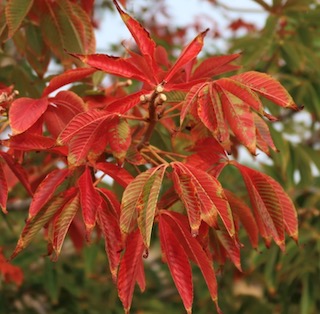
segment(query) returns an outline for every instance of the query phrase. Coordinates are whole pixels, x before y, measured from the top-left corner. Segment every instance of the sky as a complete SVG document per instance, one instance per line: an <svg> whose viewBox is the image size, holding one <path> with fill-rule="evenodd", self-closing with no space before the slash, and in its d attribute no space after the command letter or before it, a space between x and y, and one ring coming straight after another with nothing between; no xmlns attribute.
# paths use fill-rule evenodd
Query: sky
<svg viewBox="0 0 320 314"><path fill-rule="evenodd" d="M207 1L201 0L166 0L168 11L172 18L172 23L182 28L192 23L198 18L200 18L205 30L208 26L210 29L214 28L213 22L216 23L225 36L231 34L227 27L230 18L235 20L241 18L248 22L254 23L259 28L264 25L266 14L253 0L240 0L236 1L224 0L218 0L222 5L231 7L234 10L224 10L218 9ZM105 10L98 18L101 27L96 31L97 39L97 52L106 52L112 44L116 45L120 42L131 38L130 34L123 23L119 15ZM126 11L130 14L134 16L135 12L140 12L141 6L157 1L145 0L127 0L127 7ZM215 43L222 51L226 42L222 40L216 40ZM190 33L190 40L198 34ZM155 3L154 8L157 8Z"/></svg>

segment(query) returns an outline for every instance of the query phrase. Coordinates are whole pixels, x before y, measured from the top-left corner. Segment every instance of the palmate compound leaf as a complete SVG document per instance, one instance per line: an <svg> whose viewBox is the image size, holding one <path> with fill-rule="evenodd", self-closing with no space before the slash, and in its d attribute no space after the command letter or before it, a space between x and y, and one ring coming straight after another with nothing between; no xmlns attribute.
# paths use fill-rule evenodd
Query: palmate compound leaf
<svg viewBox="0 0 320 314"><path fill-rule="evenodd" d="M180 244L183 248L189 259L195 263L199 267L207 285L212 299L215 302L216 308L219 314L222 313L218 305L217 288L217 283L213 266L212 262L207 254L204 250L201 244L196 237L192 236L187 218L187 217L179 213L174 212L166 210L161 210L159 220L161 225L161 220L165 221L178 240Z"/></svg>
<svg viewBox="0 0 320 314"><path fill-rule="evenodd" d="M144 246L142 237L138 229L131 233L127 238L125 252L120 262L117 285L119 297L123 305L126 314L128 314L130 310L135 284L137 280L137 276L141 274L141 266L143 254L145 248Z"/></svg>
<svg viewBox="0 0 320 314"><path fill-rule="evenodd" d="M192 214L189 218L190 222L194 220L195 200L195 196L200 206L200 218L212 227L217 228L218 224L218 216L220 217L229 233L232 238L236 232L230 207L221 185L216 178L204 171L193 167L189 165L178 162L175 162L171 164L177 177L183 177L183 181L186 181L185 177L189 176L192 183L192 188L182 188L176 185L180 182L174 180L175 188L180 195L178 196L183 200L192 199L193 201L186 205L187 212L189 217L190 213L187 210L192 210ZM199 222L193 226L193 233L196 237L198 230L194 227L201 224Z"/></svg>
<svg viewBox="0 0 320 314"><path fill-rule="evenodd" d="M74 117L58 137L57 142L59 145L68 144L69 148L68 163L73 166L78 166L84 163L90 152L91 154L91 159L94 160L103 152L108 141L106 134L108 123L113 119L115 115L102 110L98 110L94 109L87 112L81 113Z"/></svg>
<svg viewBox="0 0 320 314"><path fill-rule="evenodd" d="M159 195L164 174L168 165L164 164L146 171L137 176L127 187L124 192L121 205L120 228L124 235L131 233L138 223L139 229L143 238L144 243L147 249L150 245L151 234Z"/></svg>
<svg viewBox="0 0 320 314"><path fill-rule="evenodd" d="M187 312L187 313L191 313L192 304L193 302L193 291L192 274L190 265L187 254L184 249L176 235L172 230L170 225L166 221L165 219L159 219L159 225L161 248L162 253L165 261L168 265L171 274L178 291L183 301L184 306Z"/></svg>
<svg viewBox="0 0 320 314"><path fill-rule="evenodd" d="M261 235L265 238L267 245L272 237L282 250L285 248L285 239L284 232L285 232L296 241L298 240L298 228L297 213L293 203L289 197L284 191L280 184L270 177L258 171L239 164L233 160L232 164L238 168L241 173L246 184L250 199Z"/></svg>

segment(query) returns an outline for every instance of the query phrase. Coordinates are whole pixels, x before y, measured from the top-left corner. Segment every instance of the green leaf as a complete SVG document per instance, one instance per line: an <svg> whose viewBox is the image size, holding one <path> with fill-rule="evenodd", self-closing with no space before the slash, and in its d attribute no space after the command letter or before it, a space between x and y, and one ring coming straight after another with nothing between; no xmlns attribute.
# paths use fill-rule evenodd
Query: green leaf
<svg viewBox="0 0 320 314"><path fill-rule="evenodd" d="M19 28L23 21L26 15L27 15L33 4L33 0L23 0L25 1L17 0L9 0L6 6L5 13L9 31L8 38L11 38Z"/></svg>

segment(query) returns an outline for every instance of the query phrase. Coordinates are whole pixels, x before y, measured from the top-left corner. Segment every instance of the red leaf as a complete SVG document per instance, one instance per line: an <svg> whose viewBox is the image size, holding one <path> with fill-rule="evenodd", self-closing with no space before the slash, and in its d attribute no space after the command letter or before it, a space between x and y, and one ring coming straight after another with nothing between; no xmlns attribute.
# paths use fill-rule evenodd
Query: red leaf
<svg viewBox="0 0 320 314"><path fill-rule="evenodd" d="M225 189L225 194L232 209L234 216L238 217L243 225L249 237L251 244L255 249L258 245L259 235L259 231L257 225L257 224L253 215L250 208L239 198L231 192Z"/></svg>
<svg viewBox="0 0 320 314"><path fill-rule="evenodd" d="M46 110L48 106L48 102L46 98L35 99L27 98L23 97L18 99L13 102L10 108L10 112L9 113L10 119L9 119L12 130L14 134L18 134L23 132L33 126L36 122L43 114Z"/></svg>
<svg viewBox="0 0 320 314"><path fill-rule="evenodd" d="M112 192L105 189L97 189L101 194L102 199L101 206L99 206L97 210L98 216L98 223L101 229L105 239L105 250L107 254L109 262L109 266L114 282L116 282L118 268L120 260L121 251L123 251L121 234L119 226L119 220L118 213L120 206L116 198L112 193Z"/></svg>
<svg viewBox="0 0 320 314"><path fill-rule="evenodd" d="M227 121L231 129L238 140L246 147L247 147L251 154L256 154L256 131L255 127L253 114L250 110L249 105L241 99L235 95L221 88L222 93L221 93L220 97L223 107L224 114Z"/></svg>
<svg viewBox="0 0 320 314"><path fill-rule="evenodd" d="M51 138L38 134L34 133L24 132L19 134L11 136L10 139L2 142L5 146L9 147L12 149L27 151L34 150L34 151L47 150L54 147L55 145L55 140Z"/></svg>
<svg viewBox="0 0 320 314"><path fill-rule="evenodd" d="M102 171L106 174L108 175L121 185L121 186L125 187L135 178L125 169L120 167L120 166L113 164L109 162L99 162L95 164L96 168Z"/></svg>
<svg viewBox="0 0 320 314"><path fill-rule="evenodd" d="M96 54L86 55L69 53L73 56L76 57L86 64L92 67L103 71L107 73L126 78L132 78L153 85L140 70L133 65L125 59L123 58L111 56L104 54Z"/></svg>
<svg viewBox="0 0 320 314"><path fill-rule="evenodd" d="M78 114L69 123L59 136L57 140L57 144L69 144L69 149L68 162L73 166L78 166L84 163L90 151L93 150L93 155L90 159L94 159L97 157L103 152L108 141L106 134L107 125L115 115L113 115L105 111L97 110L90 110L90 111Z"/></svg>
<svg viewBox="0 0 320 314"><path fill-rule="evenodd" d="M106 110L109 112L124 114L125 113L132 108L138 104L139 104L140 100L140 96L144 94L148 94L149 92L145 90L140 90L140 91L130 94L129 95L116 100L107 105Z"/></svg>
<svg viewBox="0 0 320 314"><path fill-rule="evenodd" d="M129 313L132 301L132 298L136 281L140 270L141 265L141 261L144 249L143 241L139 230L138 230L128 236L125 252L121 260L119 268L118 280L117 284L119 297L122 302L124 308L127 314Z"/></svg>
<svg viewBox="0 0 320 314"><path fill-rule="evenodd" d="M296 211L292 202L282 188L279 183L270 177L264 174L234 162L232 164L236 166L240 171L245 181L249 194L252 205L254 209L259 228L261 227L265 229L263 236L270 235L274 238L275 242L283 249L285 244L284 231L286 231L295 239L297 239L298 231L297 216Z"/></svg>
<svg viewBox="0 0 320 314"><path fill-rule="evenodd" d="M23 282L24 276L21 268L13 265L7 261L2 252L3 250L0 246L0 271L1 277L5 279L3 280L7 283L14 282L17 286L21 286L22 282Z"/></svg>
<svg viewBox="0 0 320 314"><path fill-rule="evenodd" d="M167 73L164 79L165 82L169 82L174 75L175 74L185 65L192 60L197 57L197 56L200 52L202 50L204 37L208 31L208 29L207 29L194 38L192 42L190 42L188 46L184 48L184 49L174 64Z"/></svg>
<svg viewBox="0 0 320 314"><path fill-rule="evenodd" d="M232 70L237 69L237 67L235 66L229 65L230 69L229 68L225 66L227 65L234 60L240 56L240 54L234 54L230 55L226 55L210 57L201 62L200 64L195 70L192 76L192 80L200 78L210 78L213 76Z"/></svg>
<svg viewBox="0 0 320 314"><path fill-rule="evenodd" d="M6 152L0 151L0 156L4 159L11 170L19 180L25 188L27 192L31 195L33 195L33 191L32 191L26 170L10 155ZM4 189L0 188L1 191L5 191L4 185L2 185Z"/></svg>
<svg viewBox="0 0 320 314"><path fill-rule="evenodd" d="M91 168L86 167L84 173L80 177L78 181L78 185L80 194L80 200L84 222L86 227L87 235L87 239L89 239L91 232L95 225L97 216L97 211L100 205L101 201L99 193L95 189L93 185L93 181L92 177Z"/></svg>
<svg viewBox="0 0 320 314"><path fill-rule="evenodd" d="M267 74L253 71L249 71L238 75L232 76L231 79L235 80L246 86L270 100L276 104L282 107L286 107L290 108L294 110L300 110L294 102L292 98L283 86L276 80Z"/></svg>
<svg viewBox="0 0 320 314"><path fill-rule="evenodd" d="M8 187L6 179L2 166L2 161L0 158L0 206L2 210L3 213L7 213L6 206L8 194Z"/></svg>
<svg viewBox="0 0 320 314"><path fill-rule="evenodd" d="M96 69L90 68L78 68L74 69L68 70L58 75L51 79L49 85L45 88L43 92L42 97L44 97L48 95L52 92L65 85L72 83L76 81L79 81L92 74L96 71Z"/></svg>
<svg viewBox="0 0 320 314"><path fill-rule="evenodd" d="M160 219L165 220L183 247L189 258L197 264L200 269L208 287L212 299L216 305L217 311L221 314L220 310L217 303L217 284L215 274L212 263L200 244L195 237L192 236L189 230L187 219L186 217L178 213L165 210L161 211Z"/></svg>
<svg viewBox="0 0 320 314"><path fill-rule="evenodd" d="M87 111L87 106L84 102L81 97L70 91L61 91L54 97L49 99L50 104L47 109L44 115L45 122L48 129L51 134L55 137L57 137L71 120L78 114L82 112Z"/></svg>
<svg viewBox="0 0 320 314"><path fill-rule="evenodd" d="M169 267L169 269L178 291L183 301L184 306L187 312L187 313L191 313L193 298L193 289L192 276L190 264L186 253L183 247L180 243L179 239L177 239L176 234L172 231L171 226L167 223L165 219L161 219L163 215L161 215L159 222L160 237L162 252Z"/></svg>
<svg viewBox="0 0 320 314"><path fill-rule="evenodd" d="M196 189L196 194L200 204L201 204L201 219L205 221L208 224L213 227L217 227L217 215L219 215L227 229L231 237L233 236L235 232L233 219L231 210L225 195L224 194L223 189L218 180L209 174L202 170L193 167L187 164L177 163L179 162L175 162L171 164L175 172L177 172L178 176L182 174L182 173L190 176L193 183Z"/></svg>
<svg viewBox="0 0 320 314"><path fill-rule="evenodd" d="M114 4L115 4L117 9L120 14L122 19L126 25L133 37L136 43L142 54L147 60L151 70L154 74L158 69L158 67L155 61L155 52L156 46L155 42L151 39L149 33L141 26L142 25L122 10L116 1L114 0Z"/></svg>
<svg viewBox="0 0 320 314"><path fill-rule="evenodd" d="M33 197L29 210L29 214L28 219L31 219L39 213L43 207L52 197L56 191L58 187L62 184L69 174L69 169L58 169L54 170L48 174L38 187Z"/></svg>

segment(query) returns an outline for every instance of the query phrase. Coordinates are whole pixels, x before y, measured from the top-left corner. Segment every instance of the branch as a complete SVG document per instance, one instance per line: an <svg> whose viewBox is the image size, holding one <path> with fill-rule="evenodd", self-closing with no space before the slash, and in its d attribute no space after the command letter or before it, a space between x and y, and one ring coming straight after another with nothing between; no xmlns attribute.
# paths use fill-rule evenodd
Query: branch
<svg viewBox="0 0 320 314"><path fill-rule="evenodd" d="M142 101L148 102L149 104L148 110L149 114L148 120L148 127L143 137L140 142L137 146L138 151L140 151L144 146L148 146L154 129L158 120L157 109L156 111L157 106L162 104L166 99L166 96L162 93L163 91L163 87L160 83L160 86L159 84L151 95L142 95Z"/></svg>

